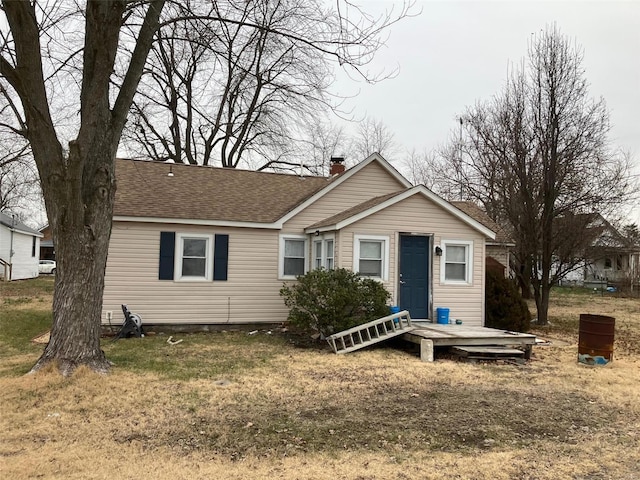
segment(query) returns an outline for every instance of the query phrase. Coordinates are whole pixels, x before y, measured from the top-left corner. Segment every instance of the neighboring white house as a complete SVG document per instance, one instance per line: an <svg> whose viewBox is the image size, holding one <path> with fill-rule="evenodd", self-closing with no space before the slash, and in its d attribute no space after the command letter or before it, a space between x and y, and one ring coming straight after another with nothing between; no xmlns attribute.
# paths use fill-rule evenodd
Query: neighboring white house
<svg viewBox="0 0 640 480"><path fill-rule="evenodd" d="M592 214L584 235L593 236L593 241L583 254L582 262L574 270L564 277L563 283L581 285L590 288L597 288L612 285L635 288L640 280L640 247L635 245L599 214Z"/></svg>
<svg viewBox="0 0 640 480"><path fill-rule="evenodd" d="M13 216L0 212L0 277L7 280L15 280L33 278L38 276L39 255L40 247L39 242L43 235L20 222Z"/></svg>
<svg viewBox="0 0 640 480"><path fill-rule="evenodd" d="M329 177L313 177L185 165L170 165L148 161L116 160L116 174L118 186L106 271L102 323L121 321L121 304L126 304L144 319L145 324L186 325L273 323L286 321L288 310L278 292L284 283L293 280L313 268L347 268L382 282L392 295L392 304L410 311L413 319L433 321L436 307L449 307L452 315L470 325L484 325L485 240L495 238L495 232L422 186L414 186L377 153L347 171L336 159Z"/></svg>

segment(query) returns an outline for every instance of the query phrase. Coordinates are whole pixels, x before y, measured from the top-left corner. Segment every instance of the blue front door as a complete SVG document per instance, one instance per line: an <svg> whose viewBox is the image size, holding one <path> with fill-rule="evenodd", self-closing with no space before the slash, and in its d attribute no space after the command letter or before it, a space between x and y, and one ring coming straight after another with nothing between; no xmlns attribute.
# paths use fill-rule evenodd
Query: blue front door
<svg viewBox="0 0 640 480"><path fill-rule="evenodd" d="M430 253L430 237L418 235L400 235L399 292L399 305L402 310L409 310L412 319L429 319Z"/></svg>

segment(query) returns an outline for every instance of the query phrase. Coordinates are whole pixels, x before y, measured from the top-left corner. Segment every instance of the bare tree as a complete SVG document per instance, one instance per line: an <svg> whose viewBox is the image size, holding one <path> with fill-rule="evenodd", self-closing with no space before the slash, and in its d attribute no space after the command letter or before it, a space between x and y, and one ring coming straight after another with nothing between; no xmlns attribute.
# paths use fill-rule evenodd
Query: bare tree
<svg viewBox="0 0 640 480"><path fill-rule="evenodd" d="M609 129L608 112L603 99L591 100L588 95L588 86L582 66L582 50L573 44L553 26L531 42L526 63L512 73L503 91L488 102L469 108L463 118L463 135L461 142L450 149L447 162L454 173L452 177L466 196L482 203L493 218L509 222L517 245L515 255L518 276L526 294L530 285L533 290L540 324L546 324L550 289L582 260L582 254L591 242L588 225L593 211L606 215L628 198L632 187L628 158L610 149L607 139Z"/></svg>
<svg viewBox="0 0 640 480"><path fill-rule="evenodd" d="M351 152L357 158L363 159L376 152L380 154L392 162L398 154L399 149L394 137L394 134L382 120L367 117L358 123L357 132L354 136Z"/></svg>
<svg viewBox="0 0 640 480"><path fill-rule="evenodd" d="M134 101L134 117L125 135L127 148L131 151L138 151L155 160L235 167L241 162L263 168L281 165L287 169L302 140L298 126L311 123L316 118L325 116L335 106L328 90L333 80L332 60L312 42L300 41L301 37L313 39L326 35L326 26L335 20L315 3L302 0L285 0L278 2L260 0L255 2L213 2L205 15L209 21L196 17L158 32L138 95ZM294 37L281 32L296 32Z"/></svg>
<svg viewBox="0 0 640 480"><path fill-rule="evenodd" d="M82 364L100 372L107 372L110 365L100 347L101 312L105 269L114 208L116 151L155 36L161 27L192 18L208 21L225 21L212 12L185 12L178 3L165 4L164 0L130 2L123 0L89 0L85 3L22 1L3 0L1 6L3 17L0 21L0 73L20 101L21 111L16 112L23 127L22 133L29 142L40 177L49 223L52 228L58 262L53 304L53 321L50 340L32 372L53 361L66 375ZM273 31L292 41L309 45L319 52L359 71L364 68L381 43L380 32L391 23L390 18L372 19L353 9L328 10L319 3L309 2L318 14L306 21L323 23L314 38L288 28ZM53 111L57 101L74 108L77 115L64 125L54 122ZM262 28L249 19L241 22L252 30ZM209 4L196 2L193 7L204 8ZM235 17L225 23L239 23ZM63 146L63 141L68 141L68 151Z"/></svg>
<svg viewBox="0 0 640 480"><path fill-rule="evenodd" d="M39 203L40 198L39 179L28 142L24 139L20 133L24 127L18 120L15 114L20 109L14 103L5 86L0 83L0 211L8 211L18 215L25 220L24 213L33 205Z"/></svg>

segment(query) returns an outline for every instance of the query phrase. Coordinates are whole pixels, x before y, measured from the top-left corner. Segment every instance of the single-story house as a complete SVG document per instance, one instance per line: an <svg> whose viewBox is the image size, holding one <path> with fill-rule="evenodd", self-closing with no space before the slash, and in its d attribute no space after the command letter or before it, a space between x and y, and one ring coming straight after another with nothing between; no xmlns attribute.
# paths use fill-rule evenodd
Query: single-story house
<svg viewBox="0 0 640 480"><path fill-rule="evenodd" d="M102 324L122 322L121 304L126 304L148 324L179 325L201 325L279 323L286 320L288 311L278 293L284 282L290 282L311 269L344 267L381 281L391 293L393 304L410 311L414 320L433 321L436 307L448 307L452 317L480 327L484 322L485 239L495 239L495 232L422 186L414 186L377 153L346 171L339 158L333 160L328 178L118 159L116 163L117 193L105 278Z"/></svg>
<svg viewBox="0 0 640 480"><path fill-rule="evenodd" d="M0 211L0 276L5 280L16 280L34 278L38 276L39 254L39 243L42 236L39 232L18 221L16 217Z"/></svg>

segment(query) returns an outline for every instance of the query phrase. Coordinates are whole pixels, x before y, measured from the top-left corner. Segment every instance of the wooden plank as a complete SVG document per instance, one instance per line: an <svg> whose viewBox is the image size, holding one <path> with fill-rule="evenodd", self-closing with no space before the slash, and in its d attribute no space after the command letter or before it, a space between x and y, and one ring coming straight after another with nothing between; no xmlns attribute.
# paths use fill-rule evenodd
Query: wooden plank
<svg viewBox="0 0 640 480"><path fill-rule="evenodd" d="M489 357L520 357L524 356L524 352L521 350L503 347L487 346L478 347L468 346L455 346L451 349L453 353L464 356L469 356L473 355L477 358L478 356Z"/></svg>

